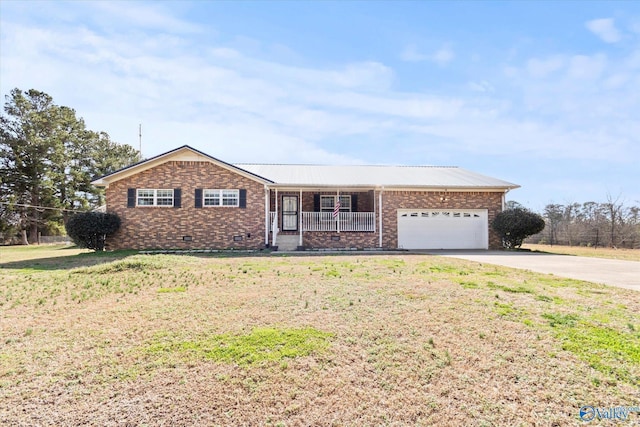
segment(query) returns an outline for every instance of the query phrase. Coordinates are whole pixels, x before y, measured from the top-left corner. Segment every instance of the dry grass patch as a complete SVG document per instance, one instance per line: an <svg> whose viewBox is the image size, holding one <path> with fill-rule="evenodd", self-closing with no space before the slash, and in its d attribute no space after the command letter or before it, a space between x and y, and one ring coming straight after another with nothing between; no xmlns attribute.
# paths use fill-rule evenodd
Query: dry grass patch
<svg viewBox="0 0 640 427"><path fill-rule="evenodd" d="M629 405L636 401L639 377L640 295L636 292L447 258L424 256L251 257L229 258L160 255L116 256L107 262L71 257L72 269L25 270L22 264L0 270L0 334L0 424L17 425L447 425L576 425L581 405Z"/></svg>
<svg viewBox="0 0 640 427"><path fill-rule="evenodd" d="M614 259L633 261L640 261L640 249L610 248L606 248L600 247L596 248L590 247L568 246L532 244L524 244L523 248L541 252L560 254L591 257Z"/></svg>

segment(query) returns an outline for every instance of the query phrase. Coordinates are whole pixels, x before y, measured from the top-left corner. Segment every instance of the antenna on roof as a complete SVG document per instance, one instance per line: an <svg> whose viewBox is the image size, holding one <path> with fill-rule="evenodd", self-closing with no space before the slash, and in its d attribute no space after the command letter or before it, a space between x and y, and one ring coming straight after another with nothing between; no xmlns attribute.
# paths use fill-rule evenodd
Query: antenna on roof
<svg viewBox="0 0 640 427"><path fill-rule="evenodd" d="M143 159L142 154L142 126L143 125L139 124L139 150L140 160L142 160Z"/></svg>

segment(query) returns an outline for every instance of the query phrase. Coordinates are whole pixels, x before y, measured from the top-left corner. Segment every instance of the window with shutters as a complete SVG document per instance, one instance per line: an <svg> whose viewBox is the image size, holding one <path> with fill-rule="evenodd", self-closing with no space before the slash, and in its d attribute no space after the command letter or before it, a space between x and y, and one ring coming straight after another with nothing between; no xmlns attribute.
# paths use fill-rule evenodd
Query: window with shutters
<svg viewBox="0 0 640 427"><path fill-rule="evenodd" d="M330 195L321 195L320 198L320 212L333 212L336 204L336 196ZM352 212L352 200L350 195L340 195L340 212Z"/></svg>
<svg viewBox="0 0 640 427"><path fill-rule="evenodd" d="M136 197L137 202L137 206L155 206L174 207L174 189L138 189Z"/></svg>
<svg viewBox="0 0 640 427"><path fill-rule="evenodd" d="M235 207L239 207L240 197L240 190L236 189L203 189L203 206L212 206Z"/></svg>

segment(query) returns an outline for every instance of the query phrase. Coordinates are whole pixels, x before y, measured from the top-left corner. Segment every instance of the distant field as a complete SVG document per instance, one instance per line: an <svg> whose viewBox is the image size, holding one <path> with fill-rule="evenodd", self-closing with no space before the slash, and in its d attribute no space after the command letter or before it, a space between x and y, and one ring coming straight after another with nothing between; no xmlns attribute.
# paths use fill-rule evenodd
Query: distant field
<svg viewBox="0 0 640 427"><path fill-rule="evenodd" d="M607 406L637 405L640 364L640 293L573 280L428 255L203 257L195 256L78 253L68 249L0 248L0 425L265 425L269 426L326 425L551 426L580 425L579 408L584 405Z"/></svg>
<svg viewBox="0 0 640 427"><path fill-rule="evenodd" d="M626 249L600 248L591 248L585 247L549 245L531 244L526 244L521 247L537 251L561 254L602 258L615 259L634 261L640 261L640 249Z"/></svg>

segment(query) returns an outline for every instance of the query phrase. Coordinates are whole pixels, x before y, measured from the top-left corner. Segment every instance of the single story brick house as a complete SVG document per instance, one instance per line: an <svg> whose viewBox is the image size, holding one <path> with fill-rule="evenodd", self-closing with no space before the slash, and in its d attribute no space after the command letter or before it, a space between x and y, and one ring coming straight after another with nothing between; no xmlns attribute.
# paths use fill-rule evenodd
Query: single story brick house
<svg viewBox="0 0 640 427"><path fill-rule="evenodd" d="M518 185L455 167L411 166L343 166L256 164L229 164L186 145L132 165L98 179L92 184L105 187L107 211L118 214L122 220L121 229L107 240L109 249L259 249L276 246L281 250L312 249L483 249L500 247L500 240L488 225L503 208L505 194Z"/></svg>

